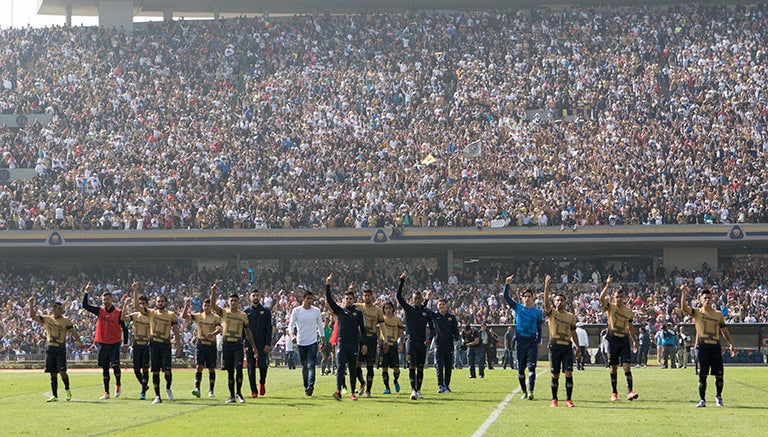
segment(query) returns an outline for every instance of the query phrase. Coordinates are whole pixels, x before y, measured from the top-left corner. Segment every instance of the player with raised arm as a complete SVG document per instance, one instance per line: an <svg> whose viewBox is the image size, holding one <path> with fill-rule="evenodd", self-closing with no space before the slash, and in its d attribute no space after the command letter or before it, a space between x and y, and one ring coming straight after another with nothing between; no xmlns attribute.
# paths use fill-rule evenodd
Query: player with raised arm
<svg viewBox="0 0 768 437"><path fill-rule="evenodd" d="M549 358L552 376L551 384L552 394L551 407L558 407L558 394L559 378L561 369L565 373L566 391L566 407L570 408L575 406L572 400L573 380L573 370L574 356L572 343L576 348L576 359L580 358L580 351L579 342L576 332L576 317L571 313L565 310L566 304L566 296L559 292L554 298L554 308L550 302L550 296L549 289L551 277L547 274L544 285L544 295L545 313L548 317L549 337Z"/></svg>
<svg viewBox="0 0 768 437"><path fill-rule="evenodd" d="M705 397L707 385L707 377L710 373L715 377L716 395L716 406L723 407L722 393L724 382L724 369L720 343L720 332L728 343L731 356L735 355L734 345L730 334L726 326L722 312L712 307L713 300L711 291L707 289L700 290L699 295L700 308L692 308L687 301L688 286L684 282L681 286L681 308L683 313L693 317L696 330L696 349L699 362L699 372L698 370L700 400L696 407L706 407Z"/></svg>
<svg viewBox="0 0 768 437"><path fill-rule="evenodd" d="M240 310L240 297L235 293L230 294L228 301L230 307L225 309L219 307L215 302L218 285L214 283L211 289L211 295L210 299L212 311L221 317L221 331L224 340L222 352L222 367L228 372L228 385L230 396L225 403L246 403L242 393L244 349L243 344L244 336L248 340L253 354L258 354L252 333L249 327L249 319L247 314Z"/></svg>
<svg viewBox="0 0 768 437"><path fill-rule="evenodd" d="M109 390L110 378L109 370L112 366L115 378L115 398L119 397L121 393L121 370L120 366L121 338L127 348L128 340L128 332L124 323L121 319L121 310L115 307L112 293L105 291L102 295L102 306L96 306L90 305L88 296L93 289L93 284L89 282L86 286L83 295L82 308L98 317L94 335L98 350L97 364L102 370L104 392L100 399L104 400L110 398Z"/></svg>
<svg viewBox="0 0 768 437"><path fill-rule="evenodd" d="M534 300L532 289L525 289L520 294L523 303L518 302L511 297L511 285L515 276L508 276L505 280L503 296L505 300L515 313L516 325L515 344L518 368L518 378L522 393L521 399L533 400L536 375L536 369L538 354L538 348L541 338L541 325L543 321L542 311L533 306ZM526 368L528 372L528 383L526 388Z"/></svg>
<svg viewBox="0 0 768 437"><path fill-rule="evenodd" d="M332 272L326 279L326 304L330 310L336 316L338 325L337 358L336 391L332 394L334 399L341 402L341 390L344 384L345 374L345 368L349 371L350 379L350 399L356 402L357 398L355 393L356 381L355 375L357 356L358 352L367 353L367 346L361 344L365 329L365 319L363 313L354 304L354 291L348 290L344 293L343 308L334 301L331 291L331 286L333 278Z"/></svg>
<svg viewBox="0 0 768 437"><path fill-rule="evenodd" d="M67 373L66 356L66 337L67 333L73 336L77 345L82 348L83 344L77 336L72 322L64 314L63 303L55 302L52 307L52 315L38 315L35 309L35 299L33 295L28 301L30 319L43 325L45 329L47 346L46 351L45 373L50 373L51 395L47 402L58 402L58 376L60 376L64 386L67 402L73 398L70 388L70 381Z"/></svg>
<svg viewBox="0 0 768 437"><path fill-rule="evenodd" d="M384 322L383 313L382 309L375 305L373 298L373 292L368 284L364 284L362 292L363 299L363 303L356 303L355 306L362 311L364 316L366 329L364 333L362 342L366 347L366 353L359 352L357 359L357 371L356 375L361 385L358 394L367 398L371 398L371 390L374 379L374 369L377 346L377 327ZM366 377L363 381L362 363L366 364Z"/></svg>
<svg viewBox="0 0 768 437"><path fill-rule="evenodd" d="M418 400L423 398L421 390L424 375L427 347L429 343L427 336L427 330L434 313L423 305L424 297L420 291L413 292L412 297L413 305L409 304L402 295L404 284L408 273L404 271L400 277L400 281L396 296L398 302L404 310L405 314L406 353L409 369L409 377L412 391L410 396L411 400Z"/></svg>
<svg viewBox="0 0 768 437"><path fill-rule="evenodd" d="M627 399L631 401L637 399L639 395L633 390L633 379L631 371L631 352L637 352L637 338L632 322L634 315L632 309L625 305L626 296L623 289L617 287L612 294L612 302L608 296L613 277L608 276L605 287L601 292L599 300L606 311L608 319L607 335L611 385L612 389L611 401L618 401L617 386L617 377L618 365L621 364L624 370L627 386ZM632 343L630 347L630 338Z"/></svg>
<svg viewBox="0 0 768 437"><path fill-rule="evenodd" d="M158 295L155 299L155 308L151 309L141 306L138 297L138 285L133 290L133 297L134 307L148 317L150 322L150 359L153 388L156 396L151 404L159 404L163 402L160 396L160 371L164 372L166 396L169 401L173 400L172 383L172 364L171 335L172 331L175 339L177 356L182 356L183 352L178 320L177 315L166 308L168 299L163 295Z"/></svg>

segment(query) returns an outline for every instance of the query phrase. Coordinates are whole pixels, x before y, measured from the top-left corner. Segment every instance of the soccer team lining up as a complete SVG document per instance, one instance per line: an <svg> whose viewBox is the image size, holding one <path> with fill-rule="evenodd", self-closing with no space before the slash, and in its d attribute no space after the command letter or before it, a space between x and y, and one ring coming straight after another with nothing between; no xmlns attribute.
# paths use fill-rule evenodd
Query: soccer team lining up
<svg viewBox="0 0 768 437"><path fill-rule="evenodd" d="M211 285L211 298L204 301L201 312L190 312L190 299L186 299L181 316L167 309L165 295L156 296L152 307L146 296L139 295L140 284L135 280L122 308L116 308L111 292L103 292L101 307L89 304L90 282L83 291L83 308L97 317L95 341L98 346L98 366L102 369L104 390L101 400L110 399L110 367L115 377L114 397L121 397L120 349L128 347L121 340L129 337L128 326L132 327L133 372L141 387L140 399L146 399L151 374L154 404L162 404L160 372L164 375L166 400L173 400L171 338L175 340L177 356L182 354L179 318L194 322L197 331L195 387L191 394L200 398L203 370L208 369L210 398L214 397L217 361L216 336L223 336L222 367L226 371L229 396L225 403L246 403L242 392L244 360L247 368L252 399L265 395L271 330L271 311L261 305L260 291L254 288L250 294L251 306L241 310L240 295L230 293L226 309L216 303L218 284ZM351 283L343 295L342 306L334 300L332 272L326 279L325 303L336 321L330 341L335 346L336 385L332 398L340 402L349 375L350 400L357 401L359 395L370 399L377 353L386 395L392 393L389 372L392 368L392 387L399 393L400 360L398 354L405 347L412 401L423 399L422 388L428 346L434 345L438 393L450 393L455 342L462 338L471 364L474 360L481 334L467 323L460 334L457 317L450 312L446 300L438 299L437 312L425 307L422 291L414 290L409 303L403 295L407 272L400 275L396 299L406 315L404 321L394 314L394 302L386 302L380 307L374 304L372 288L362 286L363 303L355 303L355 284ZM549 331L549 359L551 371L551 407L558 407L560 373L565 375L566 408L573 408L573 364L581 353L574 314L566 310L567 300L564 294L550 295L550 278L547 274L544 286L544 311L535 307L533 290L526 288L512 293L513 276L506 277L503 297L516 315L515 347L518 375L522 399L533 400L536 377L537 354L545 315ZM720 343L721 334L728 343L731 355L736 351L722 313L714 307L711 290L699 289L693 306L687 299L688 285L683 282L680 286L682 311L694 320L696 332L696 350L699 362L698 381L700 400L696 407L706 407L707 375L715 376L716 406L723 406L723 360ZM627 297L622 287L611 287L613 280L609 275L599 299L608 316L608 335L611 401L618 401L618 367L623 367L627 388L627 400L632 401L640 397L634 390L630 362L631 352L637 352L637 337L633 324L633 312L626 304ZM66 400L72 399L67 366L66 335L73 335L76 346L83 347L74 325L64 314L63 303L53 303L50 314L39 315L35 309L35 298L29 297L29 317L45 327L47 342L45 372L50 374L52 402L58 401L58 379L63 382ZM310 398L314 394L316 358L325 333L321 310L313 305L315 297L311 290L306 290L299 305L292 311L288 328L291 342L297 347L302 367L304 395ZM471 365L470 378L476 378ZM367 372L363 379L363 364Z"/></svg>

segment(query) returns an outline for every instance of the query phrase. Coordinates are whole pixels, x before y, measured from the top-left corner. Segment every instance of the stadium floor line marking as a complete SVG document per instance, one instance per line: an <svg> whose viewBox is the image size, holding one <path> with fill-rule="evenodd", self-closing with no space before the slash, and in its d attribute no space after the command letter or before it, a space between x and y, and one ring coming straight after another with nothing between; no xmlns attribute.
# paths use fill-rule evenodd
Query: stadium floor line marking
<svg viewBox="0 0 768 437"><path fill-rule="evenodd" d="M499 404L485 421L472 435L472 437L480 437L484 435L490 427L500 415L504 409L513 399L520 391L520 386L506 396L504 400ZM537 378L548 371L548 368L541 370L537 375Z"/></svg>

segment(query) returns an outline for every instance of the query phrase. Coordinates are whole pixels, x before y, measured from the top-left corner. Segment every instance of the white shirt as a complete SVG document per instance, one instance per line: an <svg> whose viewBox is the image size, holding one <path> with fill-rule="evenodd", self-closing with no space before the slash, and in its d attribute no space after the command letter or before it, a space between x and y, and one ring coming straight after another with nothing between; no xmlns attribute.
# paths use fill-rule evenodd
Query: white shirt
<svg viewBox="0 0 768 437"><path fill-rule="evenodd" d="M579 342L579 346L589 347L588 346L588 335L587 331L583 328L581 327L577 327L576 330L577 337Z"/></svg>
<svg viewBox="0 0 768 437"><path fill-rule="evenodd" d="M293 309L290 317L289 326L289 332L293 333L295 329L297 332L296 337L298 346L307 346L317 343L318 335L324 335L324 327L320 311L316 306L311 306L308 310L301 305Z"/></svg>

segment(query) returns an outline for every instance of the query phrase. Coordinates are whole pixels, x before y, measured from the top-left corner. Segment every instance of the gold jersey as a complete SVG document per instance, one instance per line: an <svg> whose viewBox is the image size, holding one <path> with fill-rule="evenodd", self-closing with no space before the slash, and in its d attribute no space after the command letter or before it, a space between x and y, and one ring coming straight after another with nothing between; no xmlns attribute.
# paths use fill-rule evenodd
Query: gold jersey
<svg viewBox="0 0 768 437"><path fill-rule="evenodd" d="M176 314L165 309L161 310L157 309L149 309L147 313L150 320L150 331L152 340L159 343L170 343L172 326L177 324L178 320Z"/></svg>
<svg viewBox="0 0 768 437"><path fill-rule="evenodd" d="M216 340L207 338L208 334L216 330L217 326L221 326L221 317L214 313L207 314L204 312L196 313L191 314L191 319L195 322L197 330L197 336L198 344L203 345L214 345Z"/></svg>
<svg viewBox="0 0 768 437"><path fill-rule="evenodd" d="M605 307L608 318L608 329L611 334L617 337L626 337L629 333L629 326L634 316L633 312L628 306L618 306L611 302L609 305Z"/></svg>
<svg viewBox="0 0 768 437"><path fill-rule="evenodd" d="M369 337L375 337L377 333L376 326L380 323L384 322L384 316L381 308L372 304L368 306L363 303L355 303L355 306L363 312L365 323L365 335Z"/></svg>
<svg viewBox="0 0 768 437"><path fill-rule="evenodd" d="M719 311L711 309L707 311L704 311L700 308L693 308L692 310L698 341L707 344L719 344L720 338L720 332L721 328L725 327L724 315Z"/></svg>
<svg viewBox="0 0 768 437"><path fill-rule="evenodd" d="M141 312L136 311L128 315L132 323L133 331L133 340L135 345L147 345L150 339L150 320L149 316Z"/></svg>
<svg viewBox="0 0 768 437"><path fill-rule="evenodd" d="M393 315L392 317L383 316L383 322L380 326L380 337L383 342L391 346L397 345L398 340L400 337L400 332L404 327L402 320L397 316Z"/></svg>
<svg viewBox="0 0 768 437"><path fill-rule="evenodd" d="M553 308L547 315L548 317L549 339L550 344L565 345L569 345L571 342L571 332L576 329L576 317L571 313L566 311L560 312Z"/></svg>
<svg viewBox="0 0 768 437"><path fill-rule="evenodd" d="M221 321L224 340L228 342L238 342L242 341L244 334L244 329L249 328L248 315L244 312L239 310L221 309Z"/></svg>
<svg viewBox="0 0 768 437"><path fill-rule="evenodd" d="M46 338L48 346L59 347L65 347L66 343L66 336L68 329L72 328L73 324L68 318L63 316L57 319L52 315L45 315L40 316L43 325L46 331Z"/></svg>

